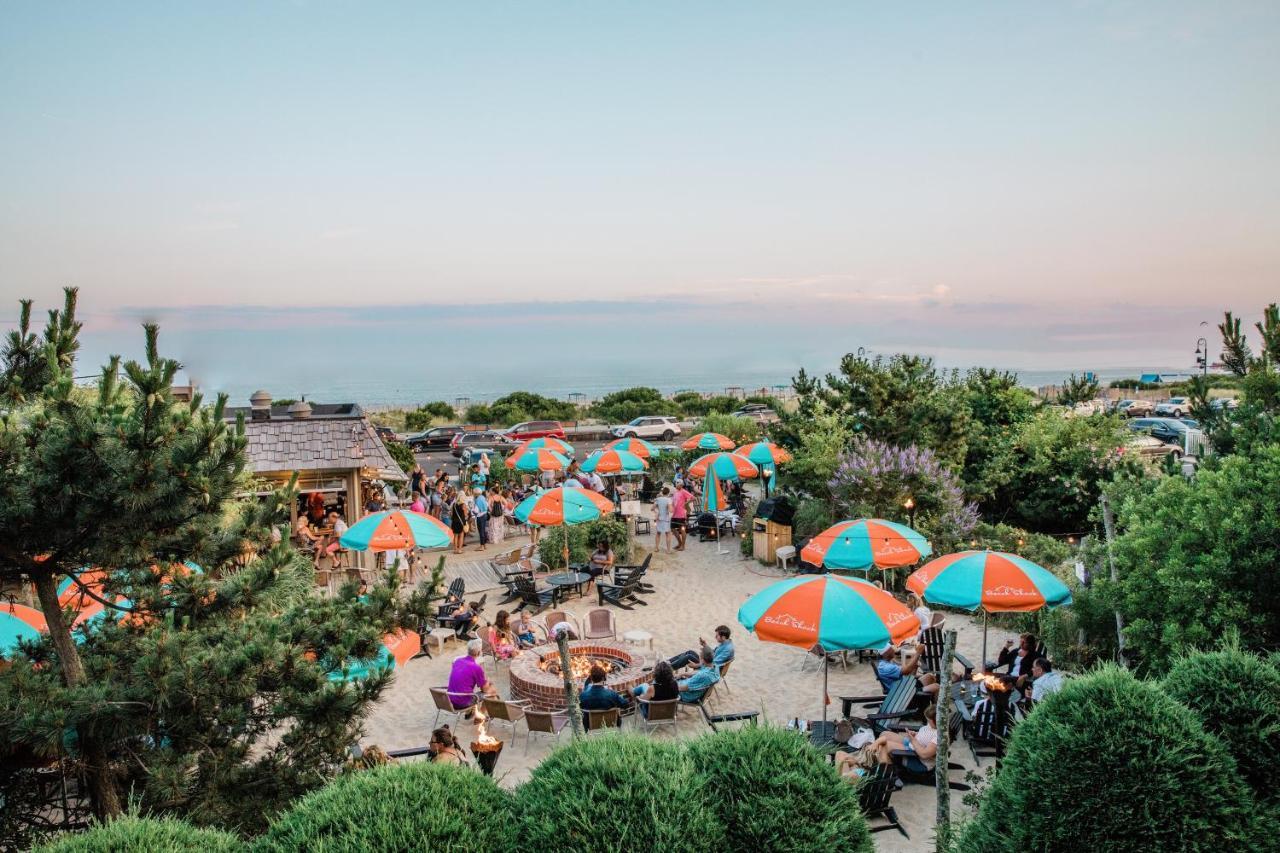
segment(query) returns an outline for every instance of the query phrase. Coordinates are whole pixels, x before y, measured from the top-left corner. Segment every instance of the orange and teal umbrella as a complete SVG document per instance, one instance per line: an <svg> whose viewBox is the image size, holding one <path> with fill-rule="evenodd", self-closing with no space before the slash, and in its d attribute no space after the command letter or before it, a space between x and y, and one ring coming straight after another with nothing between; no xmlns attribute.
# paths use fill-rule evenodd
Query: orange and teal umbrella
<svg viewBox="0 0 1280 853"><path fill-rule="evenodd" d="M767 472L767 480L765 480L765 493L774 488L776 483L776 473L778 466L791 461L793 457L789 451L767 440L763 440L738 447L733 453L741 456L756 464L763 472Z"/></svg>
<svg viewBox="0 0 1280 853"><path fill-rule="evenodd" d="M659 454L657 450L651 443L639 438L629 437L614 440L605 445L606 449L627 451L642 459L647 460Z"/></svg>
<svg viewBox="0 0 1280 853"><path fill-rule="evenodd" d="M452 532L443 522L431 516L407 510L392 510L373 513L363 518L349 528L340 538L340 545L351 550L379 552L393 550L407 550L413 548L435 548L447 546L452 540Z"/></svg>
<svg viewBox="0 0 1280 853"><path fill-rule="evenodd" d="M421 636L415 631L400 630L383 636L379 650L373 658L350 660L345 666L331 670L328 675L329 681L349 681L363 679L383 670L393 670L404 665L421 651Z"/></svg>
<svg viewBox="0 0 1280 853"><path fill-rule="evenodd" d="M721 480L713 474L707 477L704 486L704 503L706 511L714 513L727 510L729 505Z"/></svg>
<svg viewBox="0 0 1280 853"><path fill-rule="evenodd" d="M611 449L606 448L591 454L581 465L583 471L604 474L622 474L641 473L648 468L648 463L640 457L625 450Z"/></svg>
<svg viewBox="0 0 1280 853"><path fill-rule="evenodd" d="M722 480L731 481L756 477L759 473L757 466L753 463L741 456L726 452L717 452L704 455L691 464L688 470L691 476L702 478L707 476L709 471Z"/></svg>
<svg viewBox="0 0 1280 853"><path fill-rule="evenodd" d="M711 432L704 432L692 436L681 444L683 450L732 450L735 446L735 442L727 436Z"/></svg>
<svg viewBox="0 0 1280 853"><path fill-rule="evenodd" d="M983 665L986 661L986 614L993 612L1028 612L1072 603L1072 596L1067 585L1048 570L1018 555L986 550L958 552L934 559L907 577L907 588L919 595L927 602L954 607L972 612L980 609L984 612Z"/></svg>
<svg viewBox="0 0 1280 853"><path fill-rule="evenodd" d="M802 561L829 569L868 570L872 568L889 569L911 565L932 554L932 548L926 537L906 525L879 519L860 519L839 522L813 537L800 553Z"/></svg>
<svg viewBox="0 0 1280 853"><path fill-rule="evenodd" d="M569 543L567 526L591 521L614 511L614 503L591 490L580 488L567 488L562 486L535 494L522 501L513 511L514 518L523 523L544 526L565 526L563 554L566 568L569 562Z"/></svg>
<svg viewBox="0 0 1280 853"><path fill-rule="evenodd" d="M793 646L807 650L819 647L826 652L861 649L876 649L914 637L919 631L919 620L910 609L887 592L863 580L826 574L800 576L776 582L749 598L738 611L738 621L761 640ZM826 654L824 654L824 721L826 714Z"/></svg>
<svg viewBox="0 0 1280 853"><path fill-rule="evenodd" d="M10 602L0 605L0 657L6 656L16 650L20 641L37 641L47 630L47 623L42 613L36 609L20 604Z"/></svg>
<svg viewBox="0 0 1280 853"><path fill-rule="evenodd" d="M515 454L527 450L551 450L566 456L572 456L575 452L573 446L564 440L550 436L528 439L516 449Z"/></svg>
<svg viewBox="0 0 1280 853"><path fill-rule="evenodd" d="M550 449L522 448L512 453L506 460L506 467L525 472L556 471L565 470L570 464L570 460L560 453Z"/></svg>

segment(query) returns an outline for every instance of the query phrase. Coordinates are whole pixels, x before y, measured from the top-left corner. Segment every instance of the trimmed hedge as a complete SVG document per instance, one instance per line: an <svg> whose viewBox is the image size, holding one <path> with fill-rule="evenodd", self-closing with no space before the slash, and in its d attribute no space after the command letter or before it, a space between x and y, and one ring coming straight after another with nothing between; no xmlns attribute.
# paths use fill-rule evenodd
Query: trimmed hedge
<svg viewBox="0 0 1280 853"><path fill-rule="evenodd" d="M1280 671L1268 661L1235 647L1218 651L1193 653L1178 660L1164 679L1165 691L1196 713L1207 731L1221 739L1233 755L1241 773L1262 800L1280 801Z"/></svg>
<svg viewBox="0 0 1280 853"><path fill-rule="evenodd" d="M517 843L510 818L510 796L488 778L469 768L418 762L390 765L346 774L323 788L306 796L274 822L253 848L259 851L367 851L439 850L496 851L509 849Z"/></svg>
<svg viewBox="0 0 1280 853"><path fill-rule="evenodd" d="M965 829L960 849L984 853L1070 850L1147 851L1153 850L1212 851L1248 849L1255 842L1252 796L1239 777L1235 763L1219 741L1205 732L1195 714L1154 684L1136 680L1129 672L1110 664L1088 675L1067 681L1061 691L1046 698L1014 730L1002 765L982 800L977 817Z"/></svg>
<svg viewBox="0 0 1280 853"><path fill-rule="evenodd" d="M133 816L124 816L79 833L65 835L50 843L37 848L42 853L187 853L192 850L201 853L229 853L246 849L245 845L233 835L222 831L195 827L183 821L172 818L145 818Z"/></svg>
<svg viewBox="0 0 1280 853"><path fill-rule="evenodd" d="M708 735L687 744L688 755L710 790L725 828L729 850L812 851L852 851L870 853L873 847L855 786L840 778L831 764L799 733L766 726L751 726L737 730Z"/></svg>
<svg viewBox="0 0 1280 853"><path fill-rule="evenodd" d="M725 851L725 832L712 801L718 794L699 776L686 752L677 746L636 735L610 732L592 735L555 750L517 791L515 799L520 845L526 851L680 850L684 853Z"/></svg>

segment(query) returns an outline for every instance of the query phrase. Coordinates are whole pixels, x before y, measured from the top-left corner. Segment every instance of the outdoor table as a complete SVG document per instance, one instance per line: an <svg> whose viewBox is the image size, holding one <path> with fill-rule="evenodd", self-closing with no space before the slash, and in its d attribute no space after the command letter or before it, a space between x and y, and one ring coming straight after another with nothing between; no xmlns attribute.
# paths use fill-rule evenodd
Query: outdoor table
<svg viewBox="0 0 1280 853"><path fill-rule="evenodd" d="M573 588L578 595L582 595L582 588L584 584L591 580L591 575L584 572L568 572L547 576L546 581L550 584L557 587Z"/></svg>
<svg viewBox="0 0 1280 853"><path fill-rule="evenodd" d="M979 694L976 683L969 681L965 681L952 684L950 689L956 711L960 714L962 720L967 723L973 720L973 708L978 700Z"/></svg>
<svg viewBox="0 0 1280 853"><path fill-rule="evenodd" d="M635 629L624 632L623 638L628 644L637 645L647 644L651 651L653 648L653 635L646 631L638 629Z"/></svg>
<svg viewBox="0 0 1280 853"><path fill-rule="evenodd" d="M837 750L840 745L834 739L836 725L835 721L822 721L815 720L808 721L809 729L809 737L812 745L818 748L832 753Z"/></svg>

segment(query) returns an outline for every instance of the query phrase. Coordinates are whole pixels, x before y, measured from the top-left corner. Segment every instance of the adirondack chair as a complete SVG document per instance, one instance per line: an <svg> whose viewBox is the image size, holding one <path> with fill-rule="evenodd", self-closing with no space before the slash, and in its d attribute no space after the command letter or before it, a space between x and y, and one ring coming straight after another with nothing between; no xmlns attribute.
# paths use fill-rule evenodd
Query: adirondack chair
<svg viewBox="0 0 1280 853"><path fill-rule="evenodd" d="M443 618L448 616L456 608L458 603L464 600L465 592L465 582L463 578L459 577L454 580L448 587L444 601L437 608L437 618Z"/></svg>
<svg viewBox="0 0 1280 853"><path fill-rule="evenodd" d="M858 793L861 808L869 823L873 818L883 818L888 824L867 827L873 833L896 828L904 837L909 838L909 834L899 821L896 810L891 804L891 798L896 788L897 775L893 766L877 764L875 768L869 771L858 783Z"/></svg>
<svg viewBox="0 0 1280 853"><path fill-rule="evenodd" d="M917 649L920 656L920 672L938 673L941 665L944 643L943 630L939 627L928 627L922 631L917 643Z"/></svg>
<svg viewBox="0 0 1280 853"><path fill-rule="evenodd" d="M598 596L598 603L602 607L608 604L612 604L622 609L629 610L634 609L634 605L647 606L647 602L639 599L638 595L642 590L637 580L627 580L624 584L618 585L597 583L596 588Z"/></svg>
<svg viewBox="0 0 1280 853"><path fill-rule="evenodd" d="M653 554L648 554L640 565L615 565L613 579L615 585L624 585L628 582L635 580L641 593L652 593L655 589L643 579L650 567Z"/></svg>
<svg viewBox="0 0 1280 853"><path fill-rule="evenodd" d="M877 735L893 727L893 724L916 713L912 707L920 684L915 676L905 676L899 680L884 697L840 697L842 705L842 715L851 721L868 727ZM877 712L861 717L852 715L853 705L861 703L873 702L880 699ZM878 707L873 704L863 707Z"/></svg>
<svg viewBox="0 0 1280 853"><path fill-rule="evenodd" d="M1003 757L1005 743L1010 733L1014 719L1012 706L1013 698L1007 692L1003 697L991 693L985 701L979 701L975 706L971 720L964 724L964 733L976 764L981 766L981 757Z"/></svg>
<svg viewBox="0 0 1280 853"><path fill-rule="evenodd" d="M914 758L914 752L906 749L895 749L890 752L898 777L906 784L918 784L932 786L936 785L936 773L934 769L922 770L912 769L907 759ZM961 717L953 712L949 728L951 742L954 743L961 731ZM949 780L948 785L951 790L964 791L970 790L970 785ZM948 770L964 770L964 766L954 762L948 762Z"/></svg>
<svg viewBox="0 0 1280 853"><path fill-rule="evenodd" d="M515 579L515 587L522 603L515 609L519 610L531 606L537 612L559 603L563 588L554 586L543 589L536 588L533 580L525 575Z"/></svg>

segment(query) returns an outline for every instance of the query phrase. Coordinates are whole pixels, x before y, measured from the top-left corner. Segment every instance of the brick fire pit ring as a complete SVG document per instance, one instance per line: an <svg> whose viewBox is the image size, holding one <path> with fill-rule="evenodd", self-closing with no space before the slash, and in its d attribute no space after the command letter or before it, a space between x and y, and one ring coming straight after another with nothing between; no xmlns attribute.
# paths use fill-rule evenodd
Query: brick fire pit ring
<svg viewBox="0 0 1280 853"><path fill-rule="evenodd" d="M515 698L528 700L530 708L543 711L563 710L567 706L563 677L558 670L548 671L542 667L549 664L559 666L559 648L554 644L545 644L522 652L511 660L510 677L511 692ZM569 648L571 657L605 658L615 666L607 677L605 686L627 696L635 686L651 681L656 657L621 643L600 640L590 641L570 641ZM574 679L581 686L583 679Z"/></svg>

